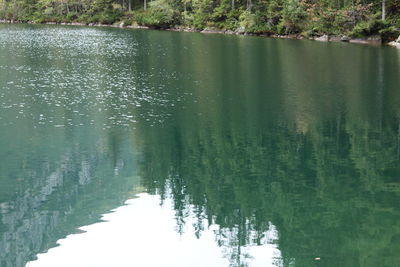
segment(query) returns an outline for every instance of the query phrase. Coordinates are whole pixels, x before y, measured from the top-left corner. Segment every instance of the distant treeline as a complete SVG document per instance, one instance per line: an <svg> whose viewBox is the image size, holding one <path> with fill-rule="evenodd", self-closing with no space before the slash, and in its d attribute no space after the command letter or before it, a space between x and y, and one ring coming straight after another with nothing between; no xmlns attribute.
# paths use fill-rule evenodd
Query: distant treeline
<svg viewBox="0 0 400 267"><path fill-rule="evenodd" d="M47 22L70 22L111 24L124 22L125 25L136 24L159 28L186 27L200 30L205 28L229 30L244 33L289 35L294 34L310 37L326 34L335 35L347 35L357 37L375 35L379 35L388 40L393 39L399 35L400 21L400 0L268 0L156 0L152 1L144 0L0 0L0 19L25 22L30 21L38 23Z"/></svg>

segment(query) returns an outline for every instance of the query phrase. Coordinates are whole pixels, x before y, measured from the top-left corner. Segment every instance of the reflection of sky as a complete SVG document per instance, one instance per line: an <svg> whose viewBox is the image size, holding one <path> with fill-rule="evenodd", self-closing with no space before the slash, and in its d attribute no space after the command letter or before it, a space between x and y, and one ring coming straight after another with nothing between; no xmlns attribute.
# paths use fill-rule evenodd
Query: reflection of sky
<svg viewBox="0 0 400 267"><path fill-rule="evenodd" d="M219 228L214 225L205 230L198 240L195 236L194 229L190 226L195 222L192 218L187 220L185 234L179 235L175 230L176 224L174 212L170 199L161 206L159 197L145 194L140 194L138 198L127 201L125 206L120 207L103 216L103 222L81 227L86 233L70 235L58 241L59 246L51 249L46 253L38 255L38 259L27 264L30 267L62 266L87 267L94 266L98 267L103 266L172 266L176 267L181 266L229 266L228 259L224 258L222 249L217 246L213 229ZM271 243L256 247L249 247L245 249L253 258L249 260L250 266L273 266L276 262L276 258L280 253L276 246ZM276 237L276 230L272 227L267 235Z"/></svg>

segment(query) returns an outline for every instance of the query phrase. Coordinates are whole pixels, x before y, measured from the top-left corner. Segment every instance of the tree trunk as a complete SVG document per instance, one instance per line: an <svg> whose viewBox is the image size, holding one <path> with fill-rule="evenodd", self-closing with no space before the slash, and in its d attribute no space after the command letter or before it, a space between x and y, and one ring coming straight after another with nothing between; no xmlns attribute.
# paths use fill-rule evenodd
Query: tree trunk
<svg viewBox="0 0 400 267"><path fill-rule="evenodd" d="M353 27L355 27L356 23L355 9L354 4L354 0L352 0L352 11L353 15L352 13L353 19Z"/></svg>
<svg viewBox="0 0 400 267"><path fill-rule="evenodd" d="M147 9L147 0L144 0L144 11L148 10Z"/></svg>
<svg viewBox="0 0 400 267"><path fill-rule="evenodd" d="M382 0L382 20L385 20L386 18L386 0Z"/></svg>
<svg viewBox="0 0 400 267"><path fill-rule="evenodd" d="M252 1L251 0L247 0L247 10L250 11L251 11L252 5Z"/></svg>
<svg viewBox="0 0 400 267"><path fill-rule="evenodd" d="M231 3L232 10L236 9L235 8L235 0L232 0Z"/></svg>

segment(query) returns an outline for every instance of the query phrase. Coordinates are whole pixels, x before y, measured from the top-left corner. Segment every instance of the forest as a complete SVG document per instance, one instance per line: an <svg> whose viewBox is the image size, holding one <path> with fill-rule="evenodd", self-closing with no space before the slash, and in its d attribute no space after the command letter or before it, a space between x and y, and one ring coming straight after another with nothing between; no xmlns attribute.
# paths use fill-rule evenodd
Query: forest
<svg viewBox="0 0 400 267"><path fill-rule="evenodd" d="M396 39L400 33L400 1L394 0L268 0L139 0L0 0L0 20L12 22L53 23L74 23L93 24L146 26L160 29L221 30L227 32L242 34L271 35L291 35L299 37L310 38L326 35L351 37L380 36L384 42Z"/></svg>

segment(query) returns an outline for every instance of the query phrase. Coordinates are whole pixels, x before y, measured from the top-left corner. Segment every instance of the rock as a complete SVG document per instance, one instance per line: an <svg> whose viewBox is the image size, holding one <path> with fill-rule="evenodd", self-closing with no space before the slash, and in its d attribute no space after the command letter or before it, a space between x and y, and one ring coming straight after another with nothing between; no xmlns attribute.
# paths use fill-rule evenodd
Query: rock
<svg viewBox="0 0 400 267"><path fill-rule="evenodd" d="M329 41L334 42L341 42L342 41L342 37L338 36L330 36L329 39Z"/></svg>
<svg viewBox="0 0 400 267"><path fill-rule="evenodd" d="M324 42L328 42L329 40L329 36L327 35L323 35L323 36L315 38L314 40Z"/></svg>
<svg viewBox="0 0 400 267"><path fill-rule="evenodd" d="M246 30L245 31L245 27L241 26L242 27L237 28L235 32L239 34L244 34Z"/></svg>
<svg viewBox="0 0 400 267"><path fill-rule="evenodd" d="M219 29L213 28L205 28L205 29L200 32L203 33L224 33L224 31Z"/></svg>
<svg viewBox="0 0 400 267"><path fill-rule="evenodd" d="M349 42L350 40L351 39L347 36L343 36L339 39L343 42Z"/></svg>
<svg viewBox="0 0 400 267"><path fill-rule="evenodd" d="M123 23L122 21L119 25L120 28L123 28L125 25L124 21Z"/></svg>
<svg viewBox="0 0 400 267"><path fill-rule="evenodd" d="M360 38L350 39L349 42L352 43L364 44L375 45L381 45L382 43L382 41L381 36L377 35L373 36L372 36Z"/></svg>
<svg viewBox="0 0 400 267"><path fill-rule="evenodd" d="M398 48L400 48L400 35L396 40L396 41L389 42L388 45L391 46Z"/></svg>
<svg viewBox="0 0 400 267"><path fill-rule="evenodd" d="M299 35L295 34L288 34L287 38L288 36L288 39L299 39Z"/></svg>
<svg viewBox="0 0 400 267"><path fill-rule="evenodd" d="M392 46L400 49L400 42L394 41L390 42L387 44L390 46Z"/></svg>
<svg viewBox="0 0 400 267"><path fill-rule="evenodd" d="M147 26L137 25L139 24L135 23L131 25L126 26L128 27L126 28L139 29L149 29L149 27Z"/></svg>
<svg viewBox="0 0 400 267"><path fill-rule="evenodd" d="M194 28L183 28L183 31L186 32L198 32L200 31Z"/></svg>

